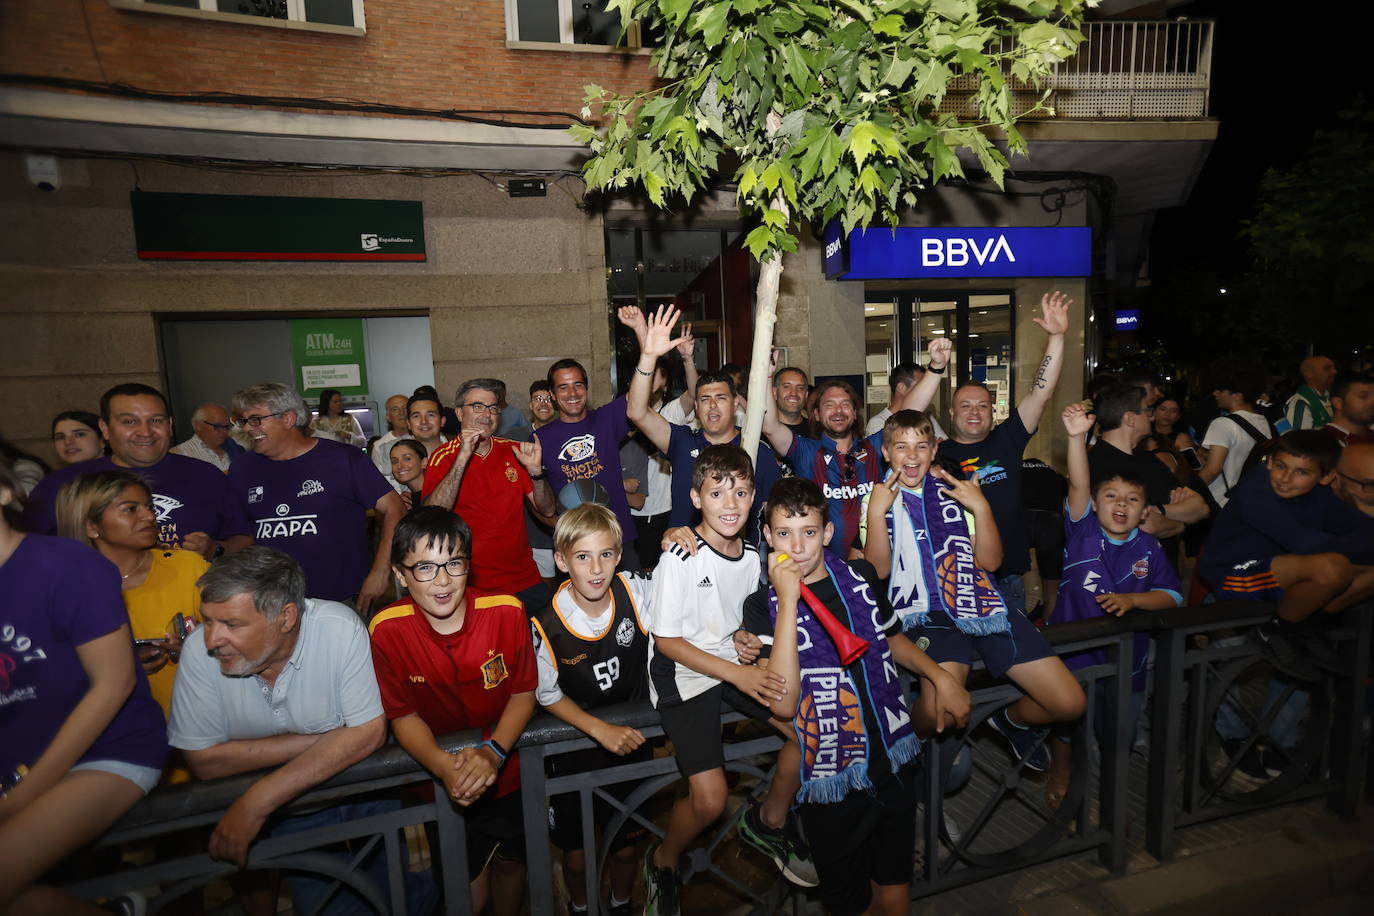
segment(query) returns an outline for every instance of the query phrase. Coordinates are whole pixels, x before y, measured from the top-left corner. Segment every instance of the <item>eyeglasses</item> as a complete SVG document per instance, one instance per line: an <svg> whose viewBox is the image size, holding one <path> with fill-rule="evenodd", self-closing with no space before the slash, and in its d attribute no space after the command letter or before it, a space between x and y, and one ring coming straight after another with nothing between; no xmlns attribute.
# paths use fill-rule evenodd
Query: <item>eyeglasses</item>
<svg viewBox="0 0 1374 916"><path fill-rule="evenodd" d="M398 564L401 568L409 570L417 582L427 582L435 579L441 566L445 569L450 577L457 578L466 575L469 569L469 559L464 557L458 557L449 560L442 564L430 562L422 562L411 565Z"/></svg>
<svg viewBox="0 0 1374 916"><path fill-rule="evenodd" d="M283 415L286 411L274 412L263 415L259 415L237 418L233 424L236 428L242 429L247 428L259 428L266 419L270 417L278 417Z"/></svg>
<svg viewBox="0 0 1374 916"><path fill-rule="evenodd" d="M546 395L539 395L531 397L531 403L547 404L551 405L554 403L554 399L550 396Z"/></svg>
<svg viewBox="0 0 1374 916"><path fill-rule="evenodd" d="M1356 489L1365 494L1374 495L1374 479L1368 480L1362 480L1338 471L1338 475Z"/></svg>
<svg viewBox="0 0 1374 916"><path fill-rule="evenodd" d="M469 408L479 413L497 413L501 409L497 403L466 402L458 406Z"/></svg>
<svg viewBox="0 0 1374 916"><path fill-rule="evenodd" d="M838 456L841 462L841 482L847 484L852 483L857 479L856 466L856 460L852 454L845 453Z"/></svg>
<svg viewBox="0 0 1374 916"><path fill-rule="evenodd" d="M233 424L219 424L204 420L196 420L195 422L205 425L219 432L227 432L232 428Z"/></svg>

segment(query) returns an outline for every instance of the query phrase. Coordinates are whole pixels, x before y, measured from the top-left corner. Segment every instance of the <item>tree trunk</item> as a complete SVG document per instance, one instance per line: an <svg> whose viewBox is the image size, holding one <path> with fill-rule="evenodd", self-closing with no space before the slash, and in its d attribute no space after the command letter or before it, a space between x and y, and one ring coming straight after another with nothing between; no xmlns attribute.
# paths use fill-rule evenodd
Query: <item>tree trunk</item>
<svg viewBox="0 0 1374 916"><path fill-rule="evenodd" d="M756 462L766 398L770 398L771 379L769 369L782 264L780 251L775 251L761 262L760 275L756 289L755 321L753 331L753 343L749 373L746 418L741 437L741 445L752 461ZM789 217L790 211L780 185L770 206ZM781 117L775 110L767 114L766 128L768 134L771 138L781 126Z"/></svg>

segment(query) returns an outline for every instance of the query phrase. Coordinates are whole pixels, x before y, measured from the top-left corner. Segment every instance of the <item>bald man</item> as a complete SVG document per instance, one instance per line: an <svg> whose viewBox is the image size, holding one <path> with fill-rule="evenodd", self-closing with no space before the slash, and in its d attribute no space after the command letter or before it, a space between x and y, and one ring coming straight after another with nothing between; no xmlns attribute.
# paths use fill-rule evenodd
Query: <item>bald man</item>
<svg viewBox="0 0 1374 916"><path fill-rule="evenodd" d="M192 414L193 436L168 450L172 453L204 461L215 466L223 473L227 473L233 458L244 450L228 438L231 428L229 414L223 406L212 402L200 405Z"/></svg>
<svg viewBox="0 0 1374 916"><path fill-rule="evenodd" d="M1339 497L1368 516L1374 517L1374 444L1352 444L1343 449L1337 468L1337 474L1331 486Z"/></svg>
<svg viewBox="0 0 1374 916"><path fill-rule="evenodd" d="M409 432L407 413L408 397L403 394L394 394L385 401L385 415L389 428L388 432L375 441L370 450L370 456L374 465L398 493L405 489L404 485L397 483L392 476L389 456L392 444L399 439L412 437Z"/></svg>
<svg viewBox="0 0 1374 916"><path fill-rule="evenodd" d="M1285 404L1285 416L1291 429L1320 429L1330 422L1332 415L1329 392L1336 375L1335 363L1327 356L1310 356L1300 364L1299 370L1304 382Z"/></svg>

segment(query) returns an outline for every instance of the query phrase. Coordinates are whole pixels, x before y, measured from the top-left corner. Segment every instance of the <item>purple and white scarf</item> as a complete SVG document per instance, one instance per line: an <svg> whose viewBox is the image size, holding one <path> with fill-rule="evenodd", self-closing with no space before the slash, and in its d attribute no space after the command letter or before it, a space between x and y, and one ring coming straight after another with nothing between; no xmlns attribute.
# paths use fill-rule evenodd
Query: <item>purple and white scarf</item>
<svg viewBox="0 0 1374 916"><path fill-rule="evenodd" d="M1010 632L1006 605L987 572L977 565L965 509L954 497L942 494L944 483L928 473L918 493L903 488L888 518L892 549L892 567L889 583L889 602L902 619L904 631L932 624L932 611L943 611L963 633L976 636Z"/></svg>
<svg viewBox="0 0 1374 916"><path fill-rule="evenodd" d="M890 651L878 607L866 579L829 551L824 554L825 568L845 608L853 632L871 644L858 661L861 677L856 679L842 663L834 643L802 601L797 614L801 699L793 724L802 752L801 771L802 783L796 797L798 803L829 803L839 801L853 790L873 788L869 772L870 740L880 740L894 772L919 753L920 743L913 730L897 670ZM875 713L880 734L870 736L863 717L863 697ZM777 595L770 586L769 601L772 620L777 623Z"/></svg>

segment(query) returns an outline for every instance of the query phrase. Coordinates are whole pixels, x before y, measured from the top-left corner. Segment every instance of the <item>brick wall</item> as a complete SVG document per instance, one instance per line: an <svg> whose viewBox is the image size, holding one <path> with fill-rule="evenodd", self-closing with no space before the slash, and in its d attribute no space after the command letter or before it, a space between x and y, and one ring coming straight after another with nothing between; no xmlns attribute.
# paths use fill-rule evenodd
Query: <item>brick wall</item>
<svg viewBox="0 0 1374 916"><path fill-rule="evenodd" d="M579 112L584 84L595 83L623 91L647 84L652 73L647 55L507 49L504 0L370 0L365 7L367 35L358 37L209 21L113 8L104 0L53 3L49 0L5 0L0 5L0 57L7 72L116 83L167 91L224 91L244 94L347 98L425 108L490 109Z"/></svg>

